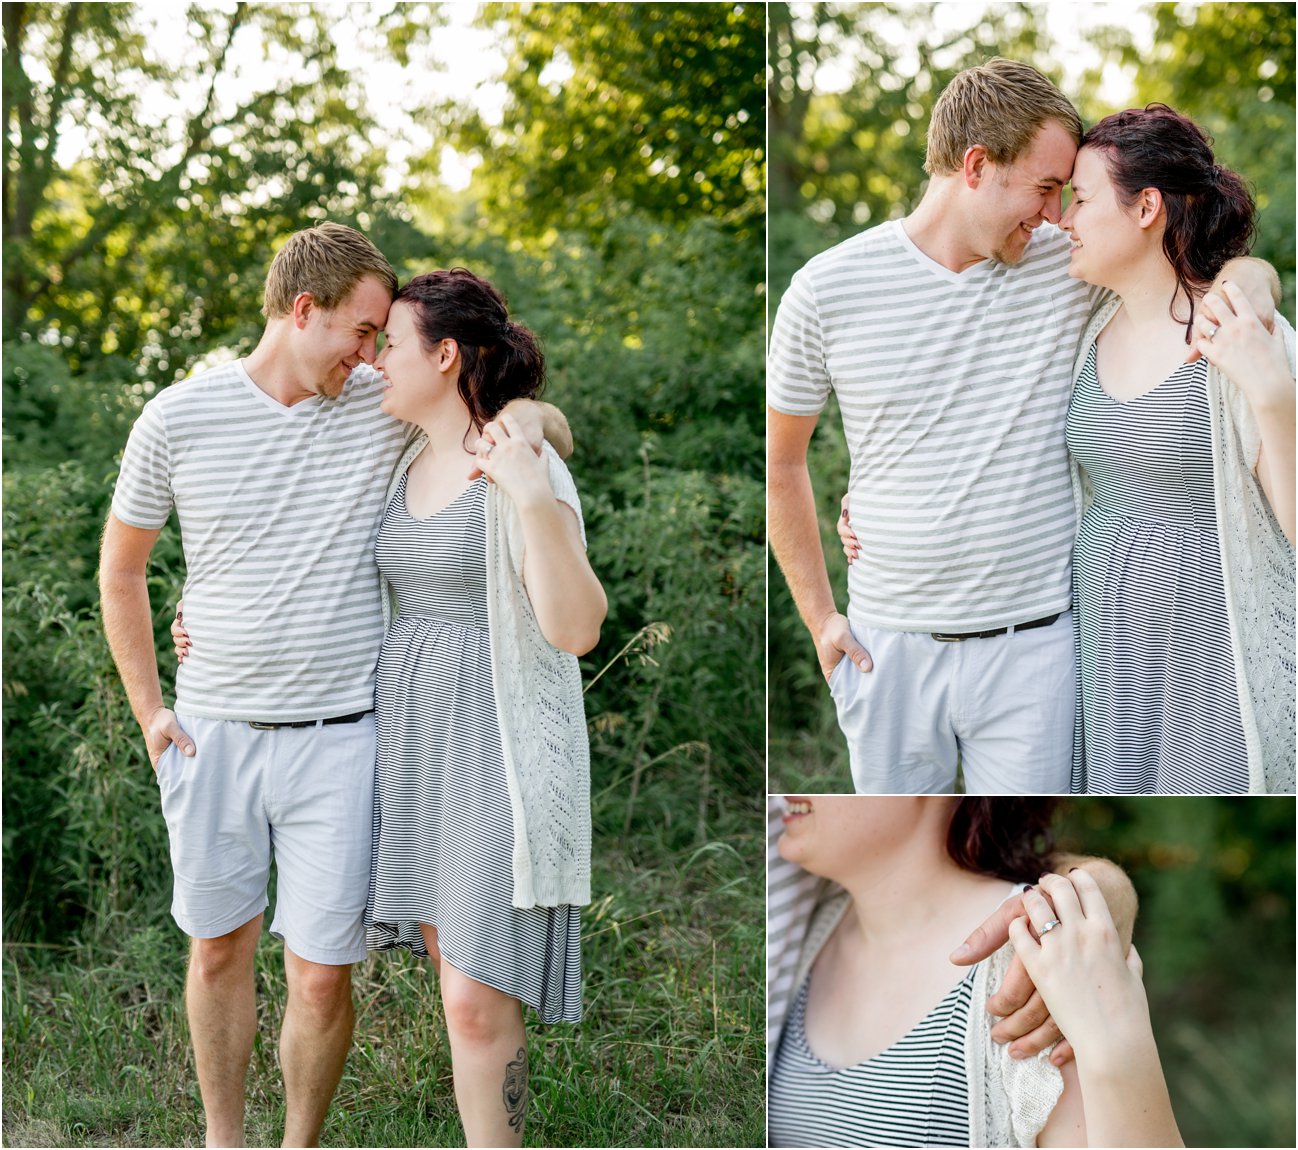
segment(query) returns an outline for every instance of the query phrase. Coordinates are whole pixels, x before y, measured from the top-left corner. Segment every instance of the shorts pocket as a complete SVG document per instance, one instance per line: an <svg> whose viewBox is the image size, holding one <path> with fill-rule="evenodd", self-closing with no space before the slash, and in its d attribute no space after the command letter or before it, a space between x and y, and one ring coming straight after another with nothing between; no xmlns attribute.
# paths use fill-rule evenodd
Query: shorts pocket
<svg viewBox="0 0 1298 1150"><path fill-rule="evenodd" d="M848 673L845 669L845 665L852 666L852 661L848 656L843 655L833 669L828 680L828 685L831 696L834 696L836 691Z"/></svg>

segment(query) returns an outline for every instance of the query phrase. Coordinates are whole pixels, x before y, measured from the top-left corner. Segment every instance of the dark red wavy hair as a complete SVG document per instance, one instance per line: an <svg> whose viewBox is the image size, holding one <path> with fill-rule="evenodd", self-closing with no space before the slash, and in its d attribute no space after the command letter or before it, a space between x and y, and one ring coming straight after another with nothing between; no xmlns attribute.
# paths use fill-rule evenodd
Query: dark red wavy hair
<svg viewBox="0 0 1298 1150"><path fill-rule="evenodd" d="M963 797L958 799L947 836L947 851L951 858L963 868L977 873L1018 882L1034 883L1050 866L1054 844L1051 823L1057 800L1049 797Z"/></svg>
<svg viewBox="0 0 1298 1150"><path fill-rule="evenodd" d="M1156 103L1107 116L1085 133L1079 147L1101 150L1119 202L1130 208L1144 189L1155 188L1161 193L1166 214L1163 250L1175 273L1177 285L1169 308L1175 319L1177 300L1183 293L1190 305L1186 340L1190 342L1195 300L1231 258L1248 254L1256 230L1254 200L1240 175L1216 163L1209 137L1197 124L1164 104Z"/></svg>

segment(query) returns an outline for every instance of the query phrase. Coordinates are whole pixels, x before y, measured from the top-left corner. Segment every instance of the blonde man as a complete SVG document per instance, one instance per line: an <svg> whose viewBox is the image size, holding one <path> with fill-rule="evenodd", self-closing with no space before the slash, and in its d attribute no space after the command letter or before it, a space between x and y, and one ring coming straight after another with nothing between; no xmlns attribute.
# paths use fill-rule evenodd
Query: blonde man
<svg viewBox="0 0 1298 1150"><path fill-rule="evenodd" d="M941 793L953 790L958 763L970 794L1042 794L1068 791L1073 747L1075 672L1070 563L1076 516L1064 431L1073 356L1101 291L1067 275L1070 241L1056 226L1083 126L1070 103L1047 78L1026 64L997 58L954 77L932 111L925 166L932 179L911 215L876 226L817 256L795 276L776 314L768 365L768 506L771 544L812 638L847 740L855 789L867 793ZM805 451L830 390L838 399L851 458L849 498L859 546L850 569L848 613L838 612L821 551ZM1222 275L1250 278L1235 262Z"/></svg>
<svg viewBox="0 0 1298 1150"><path fill-rule="evenodd" d="M315 1145L344 1064L354 1022L349 966L366 955L363 918L369 881L374 767L373 687L383 629L379 582L372 551L390 476L410 429L379 411L383 379L370 369L398 280L387 260L363 235L347 227L326 223L290 236L272 262L265 289L266 328L254 351L165 388L145 406L130 435L103 540L100 577L105 630L157 776L174 870L173 918L192 939L186 1001L210 1145L243 1145L245 1079L256 1027L253 957L261 931L272 854L278 873L273 932L284 939L288 999L279 1045L287 1098L284 1145ZM166 707L159 684L146 573L149 554L173 508L178 514L186 558L185 623L192 641L178 675L175 711ZM543 404L520 413L539 447ZM566 428L557 412L547 427L567 451Z"/></svg>

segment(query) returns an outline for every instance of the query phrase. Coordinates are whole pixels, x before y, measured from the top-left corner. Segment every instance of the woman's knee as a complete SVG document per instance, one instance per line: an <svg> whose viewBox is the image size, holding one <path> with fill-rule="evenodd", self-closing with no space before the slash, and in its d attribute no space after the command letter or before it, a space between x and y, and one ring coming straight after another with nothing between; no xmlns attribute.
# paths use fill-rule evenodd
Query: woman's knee
<svg viewBox="0 0 1298 1150"><path fill-rule="evenodd" d="M516 998L470 978L444 962L441 971L441 992L448 1030L456 1040L476 1045L488 1045L514 1032L521 1018L521 1006Z"/></svg>

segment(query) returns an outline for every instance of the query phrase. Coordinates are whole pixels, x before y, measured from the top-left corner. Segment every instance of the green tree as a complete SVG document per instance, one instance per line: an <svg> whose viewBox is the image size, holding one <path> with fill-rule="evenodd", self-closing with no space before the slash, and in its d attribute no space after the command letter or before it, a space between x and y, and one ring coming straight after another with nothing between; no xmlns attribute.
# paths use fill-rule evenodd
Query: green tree
<svg viewBox="0 0 1298 1150"><path fill-rule="evenodd" d="M1292 320L1295 306L1295 140L1295 6L1290 3L1206 3L1192 6L1163 3L1155 5L1156 33L1152 59L1141 57L1128 45L1124 58L1136 71L1136 104L1161 101L1194 118L1213 136L1219 161L1240 172L1254 189L1259 210L1259 231L1253 254L1270 261L1279 271L1286 295L1282 308Z"/></svg>
<svg viewBox="0 0 1298 1150"><path fill-rule="evenodd" d="M182 43L162 42L156 16L134 4L5 4L4 9L4 314L6 338L29 337L57 341L74 371L107 355L136 361L145 377L161 384L183 375L195 355L225 338L253 331L270 240L324 216L365 222L383 201L379 192L382 155L367 139L374 122L365 110L355 77L339 66L325 10L296 5L238 4L228 12L195 5L187 13ZM274 79L239 96L231 77L245 56L271 44L289 57ZM73 134L81 139L77 160L61 164L60 145Z"/></svg>
<svg viewBox="0 0 1298 1150"><path fill-rule="evenodd" d="M706 215L745 235L760 230L764 205L763 5L751 3L575 4L486 4L481 20L497 30L508 46L508 63L503 80L509 94L502 125L488 125L479 115L453 109L446 122L456 146L486 157L477 186L482 196L483 223L499 228L502 217L536 237L550 229L596 231L629 209L657 220L683 221Z"/></svg>

